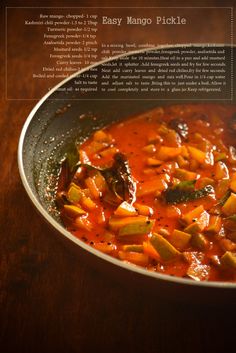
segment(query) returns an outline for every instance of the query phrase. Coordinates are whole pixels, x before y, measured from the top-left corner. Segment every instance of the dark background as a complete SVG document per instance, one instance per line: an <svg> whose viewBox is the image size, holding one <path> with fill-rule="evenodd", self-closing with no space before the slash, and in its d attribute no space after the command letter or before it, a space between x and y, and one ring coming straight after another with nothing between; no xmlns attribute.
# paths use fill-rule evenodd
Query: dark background
<svg viewBox="0 0 236 353"><path fill-rule="evenodd" d="M110 6L114 5L123 6L172 6L234 6L236 1L187 1L183 2L171 1L166 2L156 1L106 2L90 1L9 1L1 4L1 55L0 150L0 306L0 352L34 353L61 352L158 352L227 352L235 350L235 306L223 302L213 307L197 303L197 299L179 302L178 293L173 293L171 300L159 296L157 288L153 293L143 292L137 287L133 287L126 283L110 277L104 272L97 269L62 244L50 228L39 216L28 199L20 180L17 165L17 144L24 121L35 104L35 100L22 100L6 99L5 90L5 63L4 6ZM29 92L37 92L37 88L27 75L19 77L15 74L9 83L10 87L27 85ZM16 72L19 65L26 60L25 51L18 43L15 32L14 50L17 54L13 63L12 72ZM214 34L217 42L222 35L214 22ZM35 59L40 64L42 59L39 53ZM222 19L216 18L216 23ZM165 38L169 43L171 38ZM207 301L211 301L210 295Z"/></svg>

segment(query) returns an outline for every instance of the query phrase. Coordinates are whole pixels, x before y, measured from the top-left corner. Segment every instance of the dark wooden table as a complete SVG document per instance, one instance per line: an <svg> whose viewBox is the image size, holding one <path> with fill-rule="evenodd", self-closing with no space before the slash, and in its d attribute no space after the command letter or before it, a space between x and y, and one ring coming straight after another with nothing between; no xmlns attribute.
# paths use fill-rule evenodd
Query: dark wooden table
<svg viewBox="0 0 236 353"><path fill-rule="evenodd" d="M77 256L61 243L49 227L39 216L30 202L20 181L17 164L17 146L19 135L25 119L36 102L24 100L5 100L4 65L1 65L0 144L0 172L0 296L0 352L35 353L84 352L182 352L207 352L224 352L235 351L235 310L226 310L223 306L212 308L165 300L157 295L151 296L109 277ZM27 84L29 91L35 89L34 84L27 76L22 76L20 81L15 84ZM25 59L19 47L16 65ZM1 32L1 43L4 44L4 28ZM2 63L4 48L1 52Z"/></svg>

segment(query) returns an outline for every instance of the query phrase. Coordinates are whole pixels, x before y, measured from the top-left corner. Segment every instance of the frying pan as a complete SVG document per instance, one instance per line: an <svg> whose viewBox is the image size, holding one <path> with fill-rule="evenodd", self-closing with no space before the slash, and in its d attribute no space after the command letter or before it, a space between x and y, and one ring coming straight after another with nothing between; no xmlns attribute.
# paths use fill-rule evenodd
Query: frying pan
<svg viewBox="0 0 236 353"><path fill-rule="evenodd" d="M135 265L130 265L96 250L75 237L64 228L55 205L55 193L61 161L66 152L74 148L75 142L83 142L94 130L136 114L143 112L160 105L201 101L206 102L218 100L219 94L209 93L206 100L205 93L177 93L173 98L173 94L161 93L143 93L138 95L132 92L110 93L101 90L85 92L83 90L83 81L90 75L97 74L97 86L101 85L102 71L104 67L119 67L120 63L135 63L136 67L141 68L144 56L156 63L156 58L164 49L166 53L173 53L173 49L181 49L183 46L162 46L157 48L123 55L87 68L73 75L62 82L45 95L32 110L25 123L21 133L18 149L18 163L21 178L26 191L32 202L41 215L55 229L55 236L64 241L86 261L100 267L114 278L120 279L126 284L136 285L140 288L146 288L156 295L193 301L194 297L198 301L209 303L209 298L217 303L226 303L236 295L236 283L204 282L196 282L190 279L173 277L148 271ZM235 48L229 46L219 45L217 47L225 50L226 60L226 84L223 88L221 103L235 103L235 98L229 88L232 83L232 59L235 54ZM184 46L192 48L208 48L207 45ZM111 80L109 85L114 88Z"/></svg>

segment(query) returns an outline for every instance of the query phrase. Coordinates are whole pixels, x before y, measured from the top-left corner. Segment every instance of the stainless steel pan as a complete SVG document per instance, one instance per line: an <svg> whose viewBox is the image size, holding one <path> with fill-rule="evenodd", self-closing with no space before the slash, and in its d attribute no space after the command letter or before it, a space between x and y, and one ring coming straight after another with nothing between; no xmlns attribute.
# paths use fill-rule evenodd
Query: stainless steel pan
<svg viewBox="0 0 236 353"><path fill-rule="evenodd" d="M144 94L140 97L135 94L124 93L120 94L105 94L94 92L82 93L74 90L78 85L78 80L96 71L99 77L103 63L83 70L67 79L53 89L40 100L31 112L26 121L19 140L18 157L19 170L24 187L34 205L47 222L53 227L57 236L71 245L79 254L83 254L88 261L101 266L104 270L109 272L125 281L136 284L141 288L146 287L156 294L161 294L169 297L195 299L209 302L209 298L217 302L225 303L236 295L236 283L200 282L195 282L189 279L177 278L148 271L142 268L122 262L98 251L78 239L67 231L61 223L54 203L57 178L61 159L67 150L73 148L75 141L82 142L93 130L106 125L152 108L158 105L189 102L204 101L215 99L216 95L208 96L206 100L204 94L199 95L193 94L184 95L180 94L170 97L165 94ZM139 58L144 55L153 55L163 49L170 51L177 47L167 46L136 53L135 58ZM235 49L228 46L222 46L226 51L228 70L232 62L232 58L235 53ZM119 63L124 58L115 58L110 61L110 65ZM232 78L228 72L227 77L228 82L226 90L232 82ZM132 53L125 57L125 61L134 60ZM225 103L232 103L232 100L225 99ZM144 61L135 59L139 65ZM231 92L225 92L228 98Z"/></svg>

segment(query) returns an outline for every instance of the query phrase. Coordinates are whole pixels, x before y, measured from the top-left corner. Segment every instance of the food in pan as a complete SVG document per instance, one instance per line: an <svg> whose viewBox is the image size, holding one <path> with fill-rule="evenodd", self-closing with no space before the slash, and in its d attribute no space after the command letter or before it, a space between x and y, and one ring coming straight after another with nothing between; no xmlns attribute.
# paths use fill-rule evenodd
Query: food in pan
<svg viewBox="0 0 236 353"><path fill-rule="evenodd" d="M62 165L58 184L57 201L61 213L61 217L67 229L76 236L96 249L127 262L144 267L148 270L174 276L190 278L197 281L221 281L236 282L236 105L189 104L158 107L151 111L109 126L97 131L82 144L76 146L76 154L68 153Z"/></svg>

